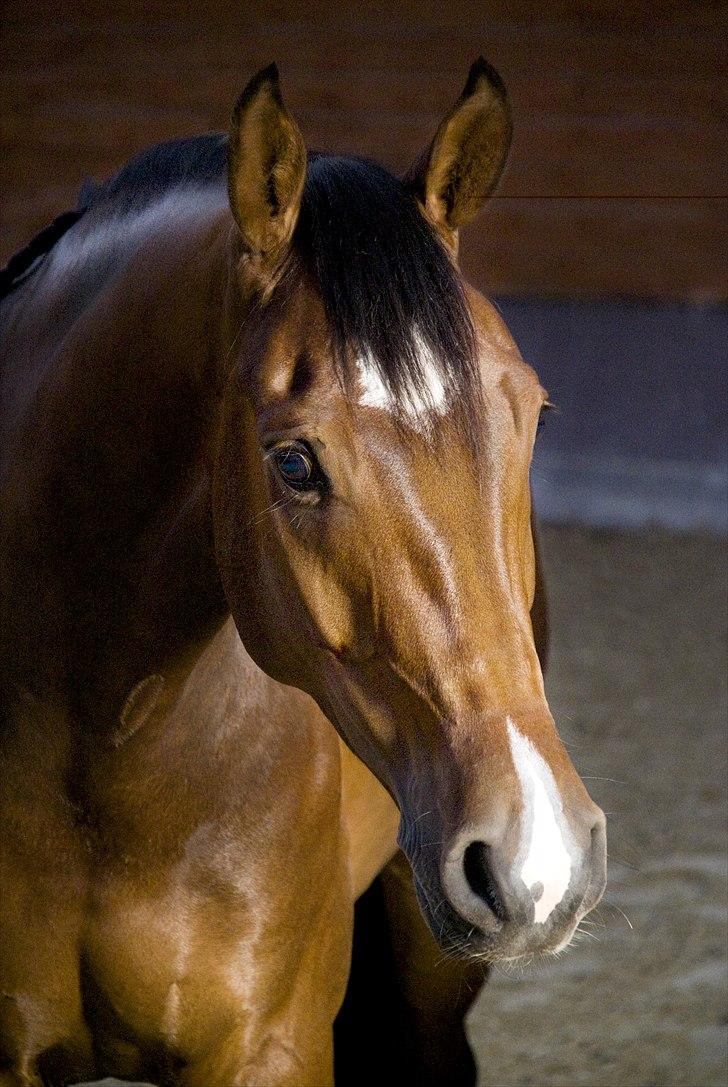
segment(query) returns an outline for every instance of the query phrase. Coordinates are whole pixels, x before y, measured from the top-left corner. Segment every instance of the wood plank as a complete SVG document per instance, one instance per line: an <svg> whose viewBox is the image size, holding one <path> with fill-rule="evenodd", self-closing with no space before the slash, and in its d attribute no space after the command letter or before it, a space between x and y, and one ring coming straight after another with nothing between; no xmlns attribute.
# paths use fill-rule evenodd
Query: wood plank
<svg viewBox="0 0 728 1087"><path fill-rule="evenodd" d="M92 102L110 107L122 101L163 108L202 110L214 107L221 118L226 117L250 73L239 67L212 66L202 80L181 78L181 73L163 54L153 70L125 63L112 69L93 62L73 62L30 69L21 59L6 65L0 73L0 100L8 111L22 111L34 107L45 108L49 102L71 104ZM597 78L585 75L568 78L561 73L529 69L510 79L509 90L516 120L564 114L574 117L680 118L682 122L699 124L723 121L728 113L728 88L726 84L693 72L690 79L665 73L639 78L627 72ZM282 73L284 95L291 108L365 109L437 114L444 111L458 94L464 73L437 68L421 71L363 68L323 69L296 66Z"/></svg>
<svg viewBox="0 0 728 1087"><path fill-rule="evenodd" d="M561 117L534 124L522 121L516 128L509 165L500 192L508 197L660 197L710 198L728 195L728 129L722 124L695 126L676 121L633 121ZM122 162L142 147L168 138L202 132L214 127L216 108L198 110L142 108L132 103L103 104L76 102L7 113L0 123L0 137L5 148L5 168L11 170L15 152L35 151L40 164L55 152L73 153L81 174L95 170L99 155ZM440 114L421 113L405 116L393 111L314 109L299 109L298 120L310 148L360 154L380 159L396 170L405 170L432 138Z"/></svg>
<svg viewBox="0 0 728 1087"><path fill-rule="evenodd" d="M581 297L627 295L634 297L686 300L701 303L728 303L728 279L725 273L725 256L728 251L728 200L697 201L568 200L514 201L494 198L474 229L463 232L461 258L466 274L493 293L551 294Z"/></svg>
<svg viewBox="0 0 728 1087"><path fill-rule="evenodd" d="M303 7L288 0L215 1L206 7L183 0L148 0L142 12L137 0L64 5L58 0L6 0L0 54L2 252L5 256L52 216L72 203L84 176L106 177L136 151L158 140L226 126L231 102L250 72L276 55L282 65L286 98L313 146L366 153L400 170L417 154L461 84L469 59L485 48L510 85L516 118L516 137L501 196L463 244L476 276L497 290L657 294L665 297L726 298L726 205L717 198L726 194L726 53L722 28L728 28L726 3L634 0L526 0L520 5L454 0L444 8L433 0L365 0L352 10L325 0L311 0Z"/></svg>
<svg viewBox="0 0 728 1087"><path fill-rule="evenodd" d="M489 0L486 9L481 0L451 0L445 8L440 0L399 0L395 9L389 0L359 0L355 11L361 20L396 20L441 28L486 21L531 25L543 21L556 22L580 28L594 25L633 30L645 25L666 24L697 28L726 26L726 5L720 0L633 0L627 5L623 0L520 0L517 5L508 0ZM140 6L138 0L88 0L81 6L51 0L5 0L5 20L37 26L55 20L76 23L113 17L127 22L139 18ZM226 21L240 17L240 4L234 0L216 0L214 9L190 0L144 0L144 14L147 19L183 20L192 26L201 25L208 31L215 20ZM288 21L301 18L302 8L298 0L246 0L245 15L251 21ZM328 24L341 17L341 9L330 0L306 0L305 15L310 22Z"/></svg>
<svg viewBox="0 0 728 1087"><path fill-rule="evenodd" d="M24 21L4 26L4 56L23 57L28 66L47 64L49 56L60 62L93 60L114 67L122 59L153 69L162 54L190 78L199 77L201 70L221 64L251 71L277 57L282 67L307 66L336 69L361 67L390 68L400 70L428 68L430 61L461 74L471 59L484 50L504 73L533 65L572 76L577 72L607 74L627 70L639 76L654 76L662 72L683 76L694 71L715 78L726 70L726 53L722 36L709 29L684 33L673 27L648 24L637 33L589 27L581 31L550 24L525 25L480 23L471 29L457 26L446 31L417 24L347 23L316 28L305 22L257 24L240 18L219 24L215 35L200 29L192 33L185 22L122 23L112 20L75 24L48 22L41 33Z"/></svg>

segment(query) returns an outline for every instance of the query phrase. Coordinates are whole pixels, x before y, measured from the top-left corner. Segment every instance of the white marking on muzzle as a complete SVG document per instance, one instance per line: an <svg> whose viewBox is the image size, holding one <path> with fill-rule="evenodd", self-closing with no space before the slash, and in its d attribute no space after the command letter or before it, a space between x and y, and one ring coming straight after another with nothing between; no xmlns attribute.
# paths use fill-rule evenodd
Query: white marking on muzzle
<svg viewBox="0 0 728 1087"><path fill-rule="evenodd" d="M522 842L517 855L516 868L521 879L532 894L535 902L535 921L541 923L547 920L553 910L561 901L570 883L572 864L571 856L565 842L563 829L564 817L560 793L552 772L531 741L520 733L509 717L507 723L512 758L522 787L523 805ZM539 895L537 884L543 889Z"/></svg>

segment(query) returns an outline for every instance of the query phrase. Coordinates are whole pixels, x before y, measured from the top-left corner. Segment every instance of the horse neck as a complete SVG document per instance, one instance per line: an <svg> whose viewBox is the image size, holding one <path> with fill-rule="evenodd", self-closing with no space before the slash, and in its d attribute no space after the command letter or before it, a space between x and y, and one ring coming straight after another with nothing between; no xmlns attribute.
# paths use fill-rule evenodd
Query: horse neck
<svg viewBox="0 0 728 1087"><path fill-rule="evenodd" d="M9 635L9 655L28 663L49 687L67 686L71 697L83 690L83 702L112 707L143 675L204 642L228 614L215 566L209 511L208 447L219 395L219 369L229 335L231 245L229 216L216 201L206 217L197 203L197 217L189 221L178 215L168 230L156 230L127 253L121 237L122 270L96 289L89 306L78 315L46 375L34 409L21 427L5 497L11 523L4 560L14 592L8 603L17 616ZM36 604L41 595L51 604L40 636ZM98 244L113 245L116 239L101 236Z"/></svg>

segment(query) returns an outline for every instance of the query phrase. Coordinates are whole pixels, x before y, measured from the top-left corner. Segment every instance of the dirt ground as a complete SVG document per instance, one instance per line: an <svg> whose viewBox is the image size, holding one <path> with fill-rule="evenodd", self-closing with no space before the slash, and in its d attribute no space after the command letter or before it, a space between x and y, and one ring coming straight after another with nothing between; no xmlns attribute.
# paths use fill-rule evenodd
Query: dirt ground
<svg viewBox="0 0 728 1087"><path fill-rule="evenodd" d="M668 1087L720 1087L727 1083L726 918L726 565L724 544L705 538L610 533L551 527L543 532L554 636L547 688L560 732L595 798L608 812L610 841L609 886L603 903L577 943L560 958L516 972L494 971L470 1017L470 1036L481 1068L480 1087Z"/></svg>
<svg viewBox="0 0 728 1087"><path fill-rule="evenodd" d="M726 919L726 564L724 544L716 540L659 534L629 535L552 527L543 532L554 636L547 688L559 730L591 792L608 814L610 842L609 882L604 901L578 943L556 961L536 964L521 972L495 971L470 1016L470 1035L481 1069L480 1087L577 1087L653 1087L676 1084L703 1087L727 1084Z"/></svg>

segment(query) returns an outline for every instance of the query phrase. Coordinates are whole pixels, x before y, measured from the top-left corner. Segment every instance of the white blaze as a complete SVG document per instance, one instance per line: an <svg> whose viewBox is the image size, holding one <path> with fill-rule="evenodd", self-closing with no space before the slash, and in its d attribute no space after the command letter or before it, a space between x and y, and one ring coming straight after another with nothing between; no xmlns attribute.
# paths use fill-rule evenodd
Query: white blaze
<svg viewBox="0 0 728 1087"><path fill-rule="evenodd" d="M563 807L559 791L551 770L528 738L523 736L508 717L507 722L512 758L521 784L523 795L523 810L522 841L518 852L516 866L519 876L529 890L536 884L542 884L542 894L534 893L536 922L544 922L562 899L569 885L572 865L570 854L565 843L562 828L564 822Z"/></svg>
<svg viewBox="0 0 728 1087"><path fill-rule="evenodd" d="M414 331L413 339L418 351L424 377L424 389L421 394L416 388L409 388L406 403L400 407L416 427L427 411L444 412L447 408L447 394L436 360L418 332ZM361 388L359 402L363 405L394 413L398 409L383 382L371 353L367 352L359 355L357 361Z"/></svg>
<svg viewBox="0 0 728 1087"><path fill-rule="evenodd" d="M378 370L370 353L359 355L357 359L361 390L359 398L359 402L363 405L387 411L391 411L393 407L390 396L382 380Z"/></svg>

